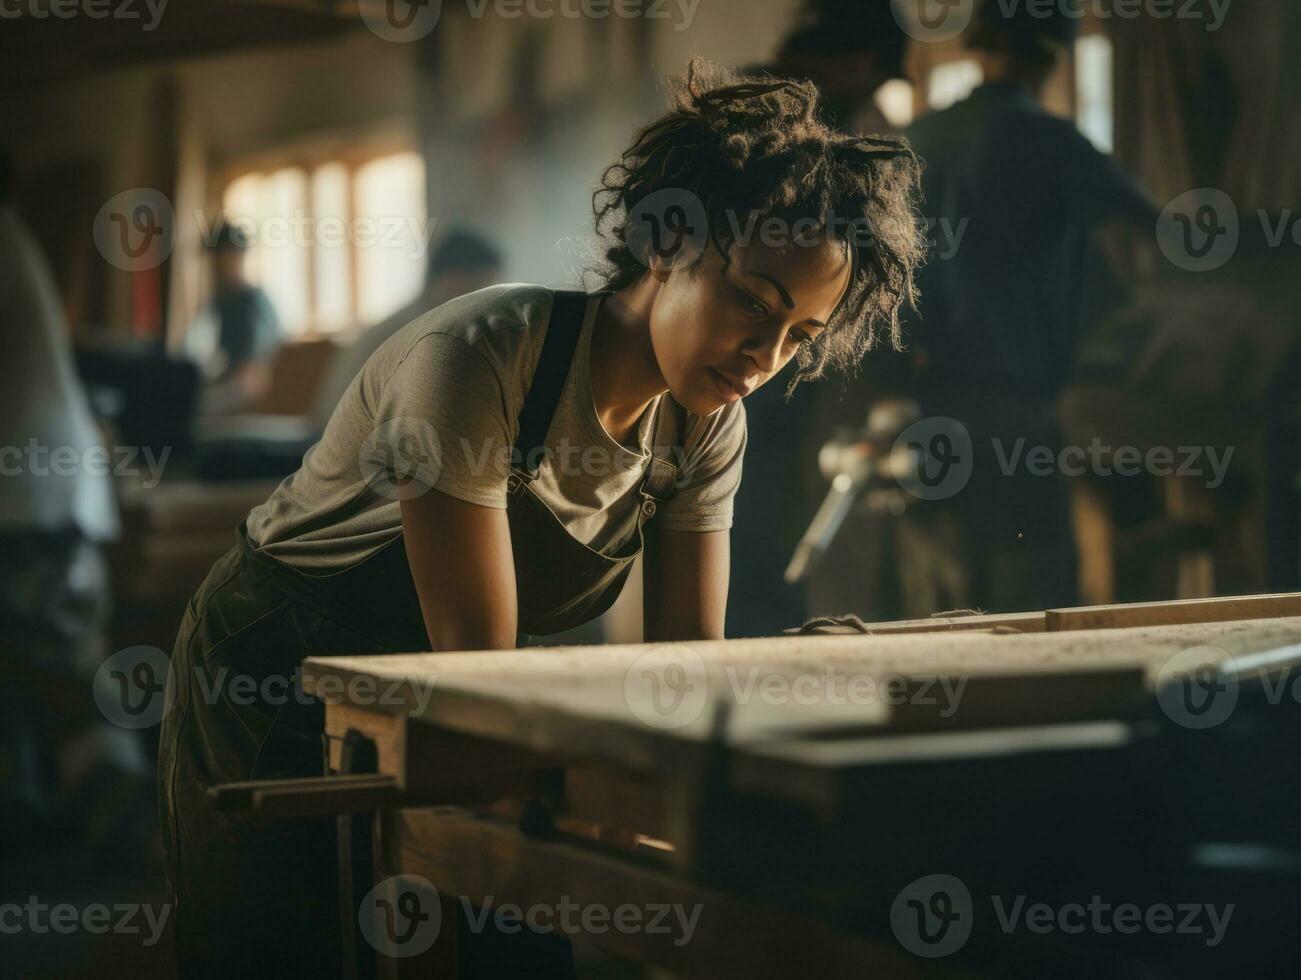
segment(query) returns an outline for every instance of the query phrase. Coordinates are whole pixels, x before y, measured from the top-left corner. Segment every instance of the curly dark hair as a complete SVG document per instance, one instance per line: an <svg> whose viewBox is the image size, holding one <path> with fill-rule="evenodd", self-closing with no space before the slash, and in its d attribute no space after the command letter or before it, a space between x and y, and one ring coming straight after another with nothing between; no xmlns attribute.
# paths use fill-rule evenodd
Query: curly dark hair
<svg viewBox="0 0 1301 980"><path fill-rule="evenodd" d="M927 249L917 207L921 164L905 139L878 136L860 137L835 132L819 119L819 92L810 81L741 75L695 59L685 75L672 79L673 109L642 131L621 159L607 168L593 199L597 231L606 238L605 265L598 273L606 289L620 289L637 281L647 270L648 260L628 219L649 196L665 190L687 191L703 204L709 238L729 265L737 216L812 221L829 237L845 244L854 263L851 284L824 332L797 352L798 370L787 391L802 381L822 377L831 366L850 376L884 333L895 349L902 349L900 307L916 304L914 277ZM838 231L839 220L847 221L846 231Z"/></svg>

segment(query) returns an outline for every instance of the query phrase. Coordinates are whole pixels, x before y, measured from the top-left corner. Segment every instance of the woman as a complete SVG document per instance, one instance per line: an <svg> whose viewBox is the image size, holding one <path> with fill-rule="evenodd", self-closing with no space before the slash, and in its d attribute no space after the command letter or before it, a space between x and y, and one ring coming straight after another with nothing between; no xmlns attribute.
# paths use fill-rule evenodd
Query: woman
<svg viewBox="0 0 1301 980"><path fill-rule="evenodd" d="M817 91L808 82L744 79L696 64L676 88L674 104L606 173L596 197L597 226L610 236L604 289L590 296L519 285L491 287L450 302L414 320L375 353L351 385L301 468L248 516L235 549L218 562L189 606L173 655L176 698L161 735L160 796L182 976L249 973L329 976L339 969L332 821L266 824L211 810L203 794L212 783L321 773L322 707L310 699L278 698L282 705L227 696L230 678L293 679L304 656L335 652L497 649L516 646L518 633L551 634L592 619L612 604L634 558L645 549L645 635L650 641L721 637L728 578L728 528L746 437L741 400L797 358L796 381L855 364L882 331L898 344L898 309L909 298L923 243L912 205L919 168L906 143L839 136L818 121Z"/></svg>

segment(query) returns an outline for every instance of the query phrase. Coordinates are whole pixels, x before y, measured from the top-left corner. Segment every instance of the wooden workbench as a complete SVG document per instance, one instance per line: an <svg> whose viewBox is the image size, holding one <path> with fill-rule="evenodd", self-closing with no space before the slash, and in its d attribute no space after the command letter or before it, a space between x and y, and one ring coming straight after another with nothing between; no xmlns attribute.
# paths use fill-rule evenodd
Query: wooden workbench
<svg viewBox="0 0 1301 980"><path fill-rule="evenodd" d="M687 976L962 976L960 961L918 959L891 941L888 921L849 927L824 909L838 907L835 895L764 887L764 855L782 851L781 828L803 823L828 830L864 817L864 794L880 790L882 766L914 761L1023 760L1026 773L1062 769L1054 760L1083 760L1081 771L1135 741L1152 710L1154 685L1191 657L1244 666L1244 677L1290 665L1301 649L1301 596L1284 596L941 621L929 624L881 624L872 635L814 636L676 644L532 649L519 651L312 658L305 662L304 687L324 699L334 769L348 731L374 741L376 776L355 775L356 790L344 809L375 812L375 880L415 874L434 884L442 917L433 946L416 956L379 956L381 976L454 976L456 929L450 907L556 906L701 909L689 943L681 928L657 931L578 922L571 938ZM274 816L322 811L311 787L300 794L268 794L253 805ZM892 841L862 840L879 871ZM783 854L772 862L774 876L804 873Z"/></svg>

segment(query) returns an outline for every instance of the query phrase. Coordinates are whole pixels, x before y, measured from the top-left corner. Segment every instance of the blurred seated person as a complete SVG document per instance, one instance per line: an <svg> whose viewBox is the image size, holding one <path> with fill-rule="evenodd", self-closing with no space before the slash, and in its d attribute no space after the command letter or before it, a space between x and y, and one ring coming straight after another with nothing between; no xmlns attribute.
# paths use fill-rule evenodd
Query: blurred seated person
<svg viewBox="0 0 1301 980"><path fill-rule="evenodd" d="M204 480L233 480L288 476L301 465L304 454L319 440L334 409L366 361L389 338L414 319L456 297L499 281L502 256L489 242L471 231L455 230L430 255L424 288L413 300L381 322L363 329L332 353L307 415L270 417L250 414L207 420L196 455L196 474Z"/></svg>
<svg viewBox="0 0 1301 980"><path fill-rule="evenodd" d="M388 339L412 320L454 298L494 284L500 280L503 257L493 244L477 233L463 228L454 228L430 255L423 289L413 300L381 322L363 329L353 341L343 346L333 357L318 390L312 415L313 430L319 435L351 382L373 353Z"/></svg>
<svg viewBox="0 0 1301 980"><path fill-rule="evenodd" d="M0 389L0 822L7 837L37 834L66 843L117 834L119 819L145 828L138 805L151 796L143 747L134 733L111 723L96 706L96 684L111 681L99 668L105 660L109 583L103 545L119 536L119 518L109 472L112 464L74 367L68 325L50 266L11 197L8 159L0 148Z"/></svg>
<svg viewBox="0 0 1301 980"><path fill-rule="evenodd" d="M215 284L214 297L185 335L185 353L200 366L206 382L200 408L200 415L222 415L249 411L265 396L270 387L272 363L283 341L279 320L266 293L247 279L245 261L249 242L244 232L231 224L223 222L211 246Z"/></svg>

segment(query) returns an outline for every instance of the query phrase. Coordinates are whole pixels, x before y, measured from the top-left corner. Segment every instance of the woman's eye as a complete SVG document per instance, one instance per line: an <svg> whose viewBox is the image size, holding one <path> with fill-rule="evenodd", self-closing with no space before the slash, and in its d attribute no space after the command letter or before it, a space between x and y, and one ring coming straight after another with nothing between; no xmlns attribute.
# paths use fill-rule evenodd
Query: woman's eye
<svg viewBox="0 0 1301 980"><path fill-rule="evenodd" d="M792 341L797 344L801 344L812 341L812 337L803 331L792 331L788 336L788 342Z"/></svg>
<svg viewBox="0 0 1301 980"><path fill-rule="evenodd" d="M769 311L767 306L749 293L743 290L738 289L737 293L743 307L749 312L757 316L767 316Z"/></svg>

